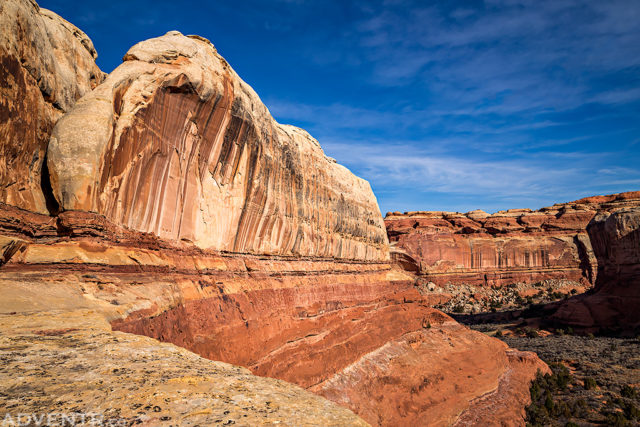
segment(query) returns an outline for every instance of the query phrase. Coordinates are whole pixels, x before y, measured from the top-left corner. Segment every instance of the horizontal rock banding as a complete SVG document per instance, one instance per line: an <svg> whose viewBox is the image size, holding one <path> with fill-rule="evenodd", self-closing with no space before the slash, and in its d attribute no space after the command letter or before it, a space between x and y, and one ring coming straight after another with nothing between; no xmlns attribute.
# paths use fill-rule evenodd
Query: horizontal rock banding
<svg viewBox="0 0 640 427"><path fill-rule="evenodd" d="M88 310L110 321L114 329L146 335L179 345L207 357L246 366L254 373L296 383L355 411L375 426L407 423L443 425L454 421L460 413L487 418L470 407L468 401L488 393L498 400L511 396L503 419L519 419L528 397L526 380L499 388L512 371L531 379L536 369L547 369L536 357L531 369L523 369L508 356L508 349L500 342L464 328L431 307L433 303L416 291L411 276L391 268L390 264L329 259L229 254L201 249L188 244L163 240L152 234L123 229L98 214L68 211L53 219L0 204L0 243L5 254L12 241L19 249L10 251L0 271L1 313L27 310L41 313ZM393 355L385 375L367 377L353 376L354 368L381 355ZM475 370L448 369L445 380L434 374L448 366L457 366L473 359ZM389 398L370 400L371 393L382 393ZM423 382L431 374L433 383Z"/></svg>
<svg viewBox="0 0 640 427"><path fill-rule="evenodd" d="M473 211L466 214L443 212L430 212L388 213L385 221L396 259L409 270L413 269L426 279L439 285L461 283L484 286L498 286L519 282L531 283L549 279L567 279L589 287L595 282L597 265L587 230L587 226L597 213L615 210L625 206L637 204L640 197L638 191L617 195L588 198L571 203L559 204L536 211L514 209L489 215L481 211Z"/></svg>

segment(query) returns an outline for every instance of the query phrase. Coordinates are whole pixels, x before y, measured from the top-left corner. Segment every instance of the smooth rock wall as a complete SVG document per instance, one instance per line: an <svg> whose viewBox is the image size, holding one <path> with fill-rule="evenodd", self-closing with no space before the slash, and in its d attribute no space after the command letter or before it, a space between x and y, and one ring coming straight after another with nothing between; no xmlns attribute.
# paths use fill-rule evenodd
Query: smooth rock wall
<svg viewBox="0 0 640 427"><path fill-rule="evenodd" d="M563 303L551 317L551 321L595 332L617 332L637 334L640 330L640 256L640 207L627 206L616 211L599 213L589 224L588 231L598 262L598 275L593 292L573 298Z"/></svg>

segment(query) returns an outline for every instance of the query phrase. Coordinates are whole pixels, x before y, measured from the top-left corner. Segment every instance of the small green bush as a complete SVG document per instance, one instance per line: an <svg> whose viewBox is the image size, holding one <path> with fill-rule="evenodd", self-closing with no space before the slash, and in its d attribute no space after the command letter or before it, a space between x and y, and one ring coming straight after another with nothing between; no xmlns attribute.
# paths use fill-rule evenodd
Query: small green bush
<svg viewBox="0 0 640 427"><path fill-rule="evenodd" d="M638 395L638 393L637 389L631 386L627 385L623 385L621 389L621 395L624 397L633 399L634 398Z"/></svg>
<svg viewBox="0 0 640 427"><path fill-rule="evenodd" d="M538 331L532 328L526 328L525 331L525 335L529 338L535 338L539 337L539 335Z"/></svg>
<svg viewBox="0 0 640 427"><path fill-rule="evenodd" d="M594 389L597 387L597 383L595 379L591 377L586 377L584 380L584 386L585 390L589 390Z"/></svg>
<svg viewBox="0 0 640 427"><path fill-rule="evenodd" d="M456 313L463 313L464 311L464 305L462 304L458 304L460 305L456 305L453 309L453 312Z"/></svg>
<svg viewBox="0 0 640 427"><path fill-rule="evenodd" d="M622 413L616 412L613 413L609 412L606 415L606 423L608 426L615 427L624 427L628 425L629 425L627 419Z"/></svg>

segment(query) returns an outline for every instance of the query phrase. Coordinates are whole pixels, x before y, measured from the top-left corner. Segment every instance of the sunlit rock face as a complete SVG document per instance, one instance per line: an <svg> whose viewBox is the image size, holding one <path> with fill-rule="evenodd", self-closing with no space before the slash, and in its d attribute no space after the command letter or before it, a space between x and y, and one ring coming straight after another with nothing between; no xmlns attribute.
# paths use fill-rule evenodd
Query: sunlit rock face
<svg viewBox="0 0 640 427"><path fill-rule="evenodd" d="M636 334L640 331L640 261L640 200L635 203L628 203L618 208L602 212L595 216L587 228L598 262L598 274L594 292L574 298L562 304L552 317L553 321L595 331L632 332Z"/></svg>
<svg viewBox="0 0 640 427"><path fill-rule="evenodd" d="M54 193L64 209L92 211L133 229L152 233L167 239L192 242L200 247L234 252L327 257L364 260L386 260L388 256L386 233L375 198L369 184L325 156L317 141L301 129L277 124L252 89L243 82L209 42L199 37L170 32L164 36L136 44L124 57L125 62L59 122L54 130L49 151L49 162Z"/></svg>
<svg viewBox="0 0 640 427"><path fill-rule="evenodd" d="M80 30L51 11L41 9L33 2L26 0L3 0L0 4L0 159L0 201L37 212L47 212L47 204L42 189L42 168L51 132L56 121L75 104L76 100L88 92L103 80L104 76L94 62L97 55L90 39Z"/></svg>
<svg viewBox="0 0 640 427"><path fill-rule="evenodd" d="M587 226L597 214L639 204L640 192L631 192L616 195L592 197L569 203L558 204L535 211L515 209L489 215L481 211L473 211L465 214L445 212L430 212L388 213L385 220L392 246L392 255L402 266L439 285L447 283L489 286L500 286L518 282L531 283L549 279L563 279L578 282L590 288L595 281L598 268Z"/></svg>

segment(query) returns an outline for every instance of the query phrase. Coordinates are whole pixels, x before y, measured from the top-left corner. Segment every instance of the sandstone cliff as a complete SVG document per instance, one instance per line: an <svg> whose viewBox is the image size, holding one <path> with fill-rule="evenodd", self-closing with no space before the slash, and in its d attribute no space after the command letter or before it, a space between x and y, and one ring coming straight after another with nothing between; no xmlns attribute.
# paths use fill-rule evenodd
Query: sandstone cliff
<svg viewBox="0 0 640 427"><path fill-rule="evenodd" d="M368 184L325 156L317 142L300 129L277 124L257 96L203 38L172 33L137 44L124 56L124 63L58 121L52 133L47 162L52 192L61 209L50 216L0 203L0 326L2 330L2 356L11 366L0 371L0 403L23 412L37 412L55 405L39 389L54 397L57 410L91 410L108 392L113 416L139 421L193 424L234 421L241 424L280 422L296 425L357 425L363 422L349 412L292 385L252 376L242 369L207 361L166 344L122 332L129 332L176 344L209 359L242 365L255 374L292 382L349 408L373 425L444 425L468 422L523 425L523 406L529 401L528 384L537 369L548 369L534 354L513 351L500 342L461 326L431 306L431 301L417 292L411 276L390 266L387 239L376 201ZM18 388L16 378L28 378L29 388ZM70 390L88 379L94 387ZM21 364L17 357L28 352L29 363ZM57 354L64 354L61 363L53 363Z"/></svg>
<svg viewBox="0 0 640 427"><path fill-rule="evenodd" d="M549 279L563 279L581 283L589 288L595 281L598 267L587 228L590 221L598 214L640 204L640 192L630 192L617 195L592 197L568 203L557 204L537 211L518 209L503 211L490 215L481 211L473 211L465 214L445 212L428 212L388 213L385 220L393 250L394 259L407 269L415 271L426 280L442 286L446 283L482 286L499 286L519 282L531 283Z"/></svg>
<svg viewBox="0 0 640 427"><path fill-rule="evenodd" d="M277 124L253 90L243 82L209 42L197 36L187 37L171 31L164 36L138 43L124 57L125 62L107 77L105 82L77 104L55 127L49 149L49 165L54 193L63 209L98 212L117 223L139 231L151 232L163 238L193 242L199 247L235 252L307 256L319 256L365 260L385 260L388 256L386 233L375 198L368 183L325 156L317 141L301 129Z"/></svg>
<svg viewBox="0 0 640 427"><path fill-rule="evenodd" d="M47 204L42 189L41 173L51 132L56 121L74 105L75 101L102 81L103 75L94 62L97 54L89 38L80 30L51 11L39 8L37 4L28 0L3 0L0 4L0 159L0 201L37 212L47 212ZM49 177L45 171L45 187Z"/></svg>

